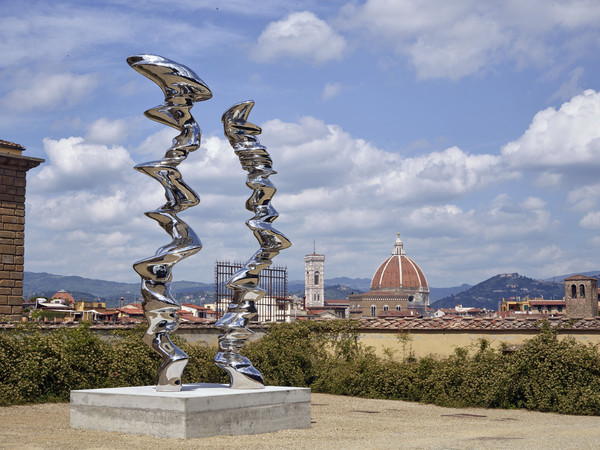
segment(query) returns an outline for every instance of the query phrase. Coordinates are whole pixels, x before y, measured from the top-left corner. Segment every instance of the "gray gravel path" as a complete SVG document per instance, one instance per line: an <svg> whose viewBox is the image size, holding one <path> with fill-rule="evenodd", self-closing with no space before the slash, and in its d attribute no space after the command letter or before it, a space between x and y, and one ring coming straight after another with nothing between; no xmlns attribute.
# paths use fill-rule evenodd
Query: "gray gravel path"
<svg viewBox="0 0 600 450"><path fill-rule="evenodd" d="M305 430L288 430L260 435L215 437L189 440L175 439L171 440L106 432L76 430L69 428L69 404L46 404L0 408L0 448L15 449L183 449L200 448L223 449L279 449L283 448L306 449L374 449L397 448L450 449L600 449L600 417L571 416L515 410L461 409L444 408L400 401L362 399L321 394L312 394L312 428Z"/></svg>

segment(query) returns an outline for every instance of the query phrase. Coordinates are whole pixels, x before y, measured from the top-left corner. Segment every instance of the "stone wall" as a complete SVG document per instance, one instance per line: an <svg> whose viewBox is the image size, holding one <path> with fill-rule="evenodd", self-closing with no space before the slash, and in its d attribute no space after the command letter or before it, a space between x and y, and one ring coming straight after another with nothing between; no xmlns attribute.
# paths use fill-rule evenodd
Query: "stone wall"
<svg viewBox="0 0 600 450"><path fill-rule="evenodd" d="M25 208L26 171L39 165L44 160L37 158L22 157L19 152L25 149L19 145L0 140L0 320L20 321L22 313L24 256Z"/></svg>
<svg viewBox="0 0 600 450"><path fill-rule="evenodd" d="M559 337L573 337L579 342L600 346L600 317L571 320L566 317L532 317L528 318L455 318L429 319L416 318L376 319L359 319L359 338L362 343L372 347L377 354L384 357L391 351L397 359L411 355L418 358L433 355L444 357L453 354L458 347L469 347L475 350L479 345L481 339L486 339L493 348L500 348L505 345L511 348L519 347L527 340L539 334L544 324L558 331ZM220 331L210 324L181 324L175 333L189 342L216 347ZM113 339L115 335L109 334L114 330L132 328L136 325L94 324L91 329L107 339ZM268 324L262 324L256 327L250 325L254 333L249 340L259 339L268 332ZM74 324L49 323L42 326L48 330L78 326ZM0 324L0 332L14 328L14 324Z"/></svg>

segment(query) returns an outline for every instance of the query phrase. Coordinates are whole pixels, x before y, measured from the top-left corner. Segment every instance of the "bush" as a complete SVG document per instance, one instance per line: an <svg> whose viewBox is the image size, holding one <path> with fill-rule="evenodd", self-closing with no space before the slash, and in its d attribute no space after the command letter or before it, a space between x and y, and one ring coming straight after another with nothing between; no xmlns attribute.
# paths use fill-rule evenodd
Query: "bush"
<svg viewBox="0 0 600 450"><path fill-rule="evenodd" d="M267 334L259 340L247 343L241 351L262 373L267 385L309 386L313 391L334 394L426 402L444 406L467 407L521 408L570 414L600 415L600 354L596 346L580 344L571 338L558 338L556 331L544 325L539 335L527 341L519 350L507 354L491 349L488 342L482 339L475 348L458 348L452 356L445 358L428 357L416 359L409 352L397 361L390 353L382 358L359 342L357 324L351 321L311 322L298 321L292 324L272 324ZM15 330L0 333L0 405L68 400L70 389L80 389L154 384L160 358L140 340L146 328L143 324L131 331L115 333L114 339L106 341L84 326L47 332L36 326L26 325ZM172 340L189 355L190 360L183 374L183 382L227 383L229 379L227 372L218 368L213 361L217 348L188 343L173 335Z"/></svg>

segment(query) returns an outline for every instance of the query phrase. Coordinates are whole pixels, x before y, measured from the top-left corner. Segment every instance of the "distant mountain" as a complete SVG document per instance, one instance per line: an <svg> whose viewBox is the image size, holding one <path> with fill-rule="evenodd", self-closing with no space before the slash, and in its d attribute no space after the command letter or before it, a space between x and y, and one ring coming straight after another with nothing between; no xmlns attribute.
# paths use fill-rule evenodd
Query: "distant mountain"
<svg viewBox="0 0 600 450"><path fill-rule="evenodd" d="M325 299L346 299L349 294L367 292L370 288L371 279L363 278L336 277L338 278L325 279ZM291 295L303 296L305 292L305 284L304 280L295 280L291 281L288 281L288 294Z"/></svg>
<svg viewBox="0 0 600 450"><path fill-rule="evenodd" d="M340 300L344 300L348 298L348 295L355 293L361 293L364 291L360 290L354 289L350 287L342 285L337 285L333 286L325 286L324 293L326 301L328 299L332 300L336 299Z"/></svg>
<svg viewBox="0 0 600 450"><path fill-rule="evenodd" d="M288 281L287 285L287 289L288 295L295 295L301 297L304 295L305 289L305 284L304 280L291 280L293 281Z"/></svg>
<svg viewBox="0 0 600 450"><path fill-rule="evenodd" d="M436 301L448 296L456 294L467 290L473 286L466 284L461 284L463 285L453 287L443 288L438 288L430 287L430 302Z"/></svg>
<svg viewBox="0 0 600 450"><path fill-rule="evenodd" d="M23 297L28 298L35 296L51 296L61 289L68 291L77 300L98 300L107 302L107 306L114 307L120 303L120 298L124 297L126 303L140 300L140 283L124 283L85 278L77 276L66 276L44 273L24 272L23 289ZM214 294L214 284L184 281L177 281L172 283L172 293L179 300L192 301L209 293Z"/></svg>
<svg viewBox="0 0 600 450"><path fill-rule="evenodd" d="M512 274L499 274L472 287L464 291L443 298L431 304L432 308L436 309L443 308L452 308L459 304L465 307L476 307L497 310L499 304L503 298L507 299L510 297L530 297L528 298L542 297L548 299L562 298L564 294L564 284L550 281L537 280L514 273Z"/></svg>
<svg viewBox="0 0 600 450"><path fill-rule="evenodd" d="M595 271L583 272L576 272L562 275L554 276L555 277L545 279L544 281L550 281L563 283L564 279L574 275L583 275L595 278L600 279L600 270L593 270Z"/></svg>
<svg viewBox="0 0 600 450"><path fill-rule="evenodd" d="M357 278L339 277L328 279L325 280L325 286L344 286L349 288L353 290L358 293L366 292L370 290L371 278Z"/></svg>

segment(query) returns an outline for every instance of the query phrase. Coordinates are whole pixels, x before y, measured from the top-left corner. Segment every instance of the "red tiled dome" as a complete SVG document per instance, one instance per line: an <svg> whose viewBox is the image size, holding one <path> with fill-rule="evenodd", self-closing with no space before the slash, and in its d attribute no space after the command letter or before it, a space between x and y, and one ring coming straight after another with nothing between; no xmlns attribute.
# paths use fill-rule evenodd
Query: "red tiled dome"
<svg viewBox="0 0 600 450"><path fill-rule="evenodd" d="M393 253L379 267L376 271L372 279L370 287L371 291L386 290L398 290L404 288L427 288L428 284L424 274L418 265L410 258L405 254L402 242L398 235Z"/></svg>

